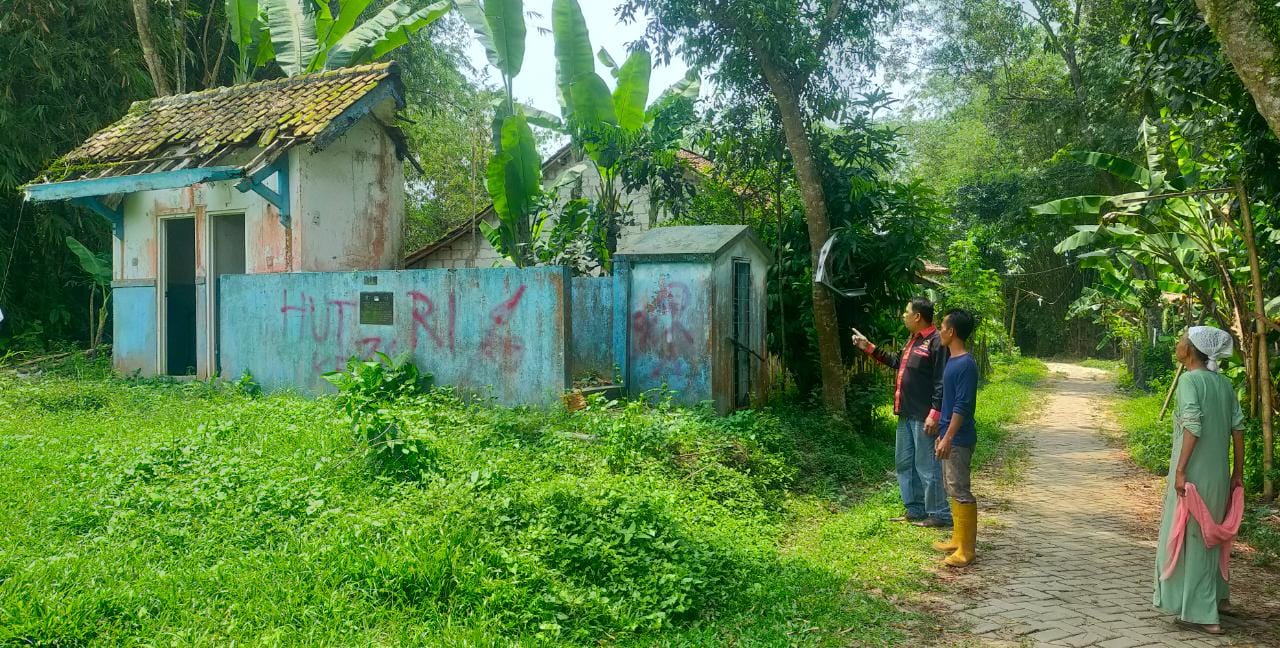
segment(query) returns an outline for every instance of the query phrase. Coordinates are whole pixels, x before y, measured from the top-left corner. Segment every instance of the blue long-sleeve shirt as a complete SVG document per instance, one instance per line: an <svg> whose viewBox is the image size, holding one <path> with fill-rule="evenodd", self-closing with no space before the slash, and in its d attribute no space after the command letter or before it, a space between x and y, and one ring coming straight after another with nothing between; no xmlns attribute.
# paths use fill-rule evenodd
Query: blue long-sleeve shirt
<svg viewBox="0 0 1280 648"><path fill-rule="evenodd" d="M943 435L948 428L953 415L958 414L964 416L961 425L952 439L952 446L972 448L976 445L976 429L974 421L979 372L977 365L971 354L966 354L959 356L952 356L948 360L943 373L943 392L940 425Z"/></svg>

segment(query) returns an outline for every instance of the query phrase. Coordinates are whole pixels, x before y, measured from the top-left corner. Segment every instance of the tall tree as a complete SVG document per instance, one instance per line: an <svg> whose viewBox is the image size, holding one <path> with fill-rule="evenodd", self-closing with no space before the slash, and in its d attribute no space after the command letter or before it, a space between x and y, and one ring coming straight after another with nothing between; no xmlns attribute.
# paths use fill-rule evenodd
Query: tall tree
<svg viewBox="0 0 1280 648"><path fill-rule="evenodd" d="M1280 138L1280 7L1268 6L1260 0L1195 0L1197 4L1230 60L1237 74L1252 96L1259 112L1264 116L1274 133Z"/></svg>
<svg viewBox="0 0 1280 648"><path fill-rule="evenodd" d="M689 64L716 70L716 81L727 91L748 94L770 94L775 100L804 205L813 263L831 229L822 174L813 149L810 131L819 120L840 115L848 87L870 72L877 58L877 35L897 13L901 4L896 0L876 0L854 3L838 0L792 3L780 3L763 0L627 0L618 11L628 21L645 12L650 17L645 37L654 45L659 60L668 60L678 51ZM835 305L832 296L817 284L813 286L813 312L821 366L823 403L834 412L845 412L844 371Z"/></svg>

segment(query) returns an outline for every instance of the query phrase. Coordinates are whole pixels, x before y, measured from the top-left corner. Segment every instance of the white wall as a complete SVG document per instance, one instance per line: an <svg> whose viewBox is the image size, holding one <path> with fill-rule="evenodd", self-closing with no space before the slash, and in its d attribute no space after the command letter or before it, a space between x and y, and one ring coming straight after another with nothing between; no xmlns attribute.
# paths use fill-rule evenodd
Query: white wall
<svg viewBox="0 0 1280 648"><path fill-rule="evenodd" d="M415 263L416 268L481 268L513 265L493 248L477 229L474 238L469 230L454 240L448 242L423 259ZM643 188L637 192L625 193L622 201L631 203L631 211L634 215L634 224L625 226L620 230L620 244L629 237L649 229L650 201L648 188ZM562 187L558 192L560 204L576 197L594 198L600 189L601 181L600 175L593 165L588 164L578 183ZM544 186L550 187L568 170L581 161L573 153L544 168ZM492 225L496 225L496 218L491 212L487 212L484 219ZM669 214L663 211L658 214L657 222L661 223L669 218Z"/></svg>
<svg viewBox="0 0 1280 648"><path fill-rule="evenodd" d="M306 143L288 152L291 228L280 225L278 210L256 193L236 190L236 180L202 183L183 188L137 192L125 197L123 239L113 241L113 279L121 284L157 286L162 280L160 269L160 219L175 217L195 218L196 250L198 377L208 377L212 372L216 334L211 323L215 292L208 287L209 245L209 216L222 213L244 213L245 223L245 265L247 274L312 271L395 269L402 266L402 230L404 214L403 168L389 137L368 117L352 127L327 149L315 154ZM117 323L154 328L159 346L164 345L162 290L156 289L156 321ZM242 166L252 157L252 151L222 163ZM272 175L264 184L274 189L278 180ZM392 109L390 100L383 110Z"/></svg>
<svg viewBox="0 0 1280 648"><path fill-rule="evenodd" d="M401 267L403 256L404 182L403 164L396 156L394 144L377 123L367 118L354 125L339 140L317 154L304 144L295 154L300 171L298 201L294 207L295 229L300 229L302 241L300 267L302 271L337 271L353 269L391 269Z"/></svg>

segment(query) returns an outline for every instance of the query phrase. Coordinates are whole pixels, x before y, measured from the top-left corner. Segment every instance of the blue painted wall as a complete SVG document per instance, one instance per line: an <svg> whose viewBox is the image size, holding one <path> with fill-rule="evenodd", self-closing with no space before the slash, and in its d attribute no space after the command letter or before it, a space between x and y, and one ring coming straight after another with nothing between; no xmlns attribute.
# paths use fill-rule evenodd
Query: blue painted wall
<svg viewBox="0 0 1280 648"><path fill-rule="evenodd" d="M148 377L157 374L157 337L156 294L154 284L147 285L143 282L131 285L114 285L112 292L113 314L113 366L117 372L128 375L138 372Z"/></svg>
<svg viewBox="0 0 1280 648"><path fill-rule="evenodd" d="M675 401L686 404L694 404L711 399L711 337L714 301L711 263L648 262L631 265L631 289L629 313L629 393L634 395L663 386L675 392Z"/></svg>
<svg viewBox="0 0 1280 648"><path fill-rule="evenodd" d="M574 379L592 372L612 381L614 371L613 342L613 277L573 277L572 284L570 372Z"/></svg>
<svg viewBox="0 0 1280 648"><path fill-rule="evenodd" d="M344 367L349 357L372 358L377 350L392 356L408 351L420 368L433 374L438 385L454 385L465 391L495 397L502 405L554 403L567 386L569 277L565 268L425 270L234 275L221 277L220 329L222 377L234 380L248 370L267 389L294 387L306 392L332 391L320 375ZM361 293L390 293L392 325L361 323Z"/></svg>

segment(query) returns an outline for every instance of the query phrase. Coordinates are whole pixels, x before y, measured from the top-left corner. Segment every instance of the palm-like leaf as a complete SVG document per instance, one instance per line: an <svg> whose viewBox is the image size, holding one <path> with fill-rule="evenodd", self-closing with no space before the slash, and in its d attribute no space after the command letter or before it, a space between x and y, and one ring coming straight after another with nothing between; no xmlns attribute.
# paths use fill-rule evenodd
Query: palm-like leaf
<svg viewBox="0 0 1280 648"><path fill-rule="evenodd" d="M595 60L586 23L577 0L553 0L552 11L553 34L558 71L558 84L565 103L566 116L593 128L603 125L617 125L617 120L612 98L604 81L595 71Z"/></svg>
<svg viewBox="0 0 1280 648"><path fill-rule="evenodd" d="M319 45L316 36L314 15L307 0L262 0L266 10L271 39L277 63L288 76L294 76L304 73L309 67L319 51Z"/></svg>
<svg viewBox="0 0 1280 648"><path fill-rule="evenodd" d="M253 41L257 38L259 27L257 23L259 12L257 0L225 0L225 9L231 40L241 52L248 52L252 47Z"/></svg>
<svg viewBox="0 0 1280 648"><path fill-rule="evenodd" d="M329 52L325 66L330 69L355 65L379 58L388 52L407 43L412 34L428 26L447 13L451 7L449 0L442 0L418 9L403 0L397 0L386 7L375 16L362 24L340 39Z"/></svg>
<svg viewBox="0 0 1280 648"><path fill-rule="evenodd" d="M1076 160L1112 174L1117 177L1140 186L1146 189L1152 189L1152 177L1149 171L1126 159L1100 152L1072 152L1068 156Z"/></svg>
<svg viewBox="0 0 1280 648"><path fill-rule="evenodd" d="M110 256L106 254L95 254L73 237L67 236L64 242L77 258L82 268L93 280L97 285L107 285L111 283L112 270Z"/></svg>
<svg viewBox="0 0 1280 648"><path fill-rule="evenodd" d="M339 11L328 31L317 30L322 42L331 47L335 45L352 30L360 16L373 0L342 0L339 7Z"/></svg>
<svg viewBox="0 0 1280 648"><path fill-rule="evenodd" d="M478 40L485 49L488 61L508 79L515 77L522 67L527 29L525 24L522 0L455 0L455 4L464 20L470 25Z"/></svg>
<svg viewBox="0 0 1280 648"><path fill-rule="evenodd" d="M612 96L615 112L619 126L629 132L639 131L645 123L652 65L650 54L645 50L637 50L630 55L619 71L617 87Z"/></svg>

